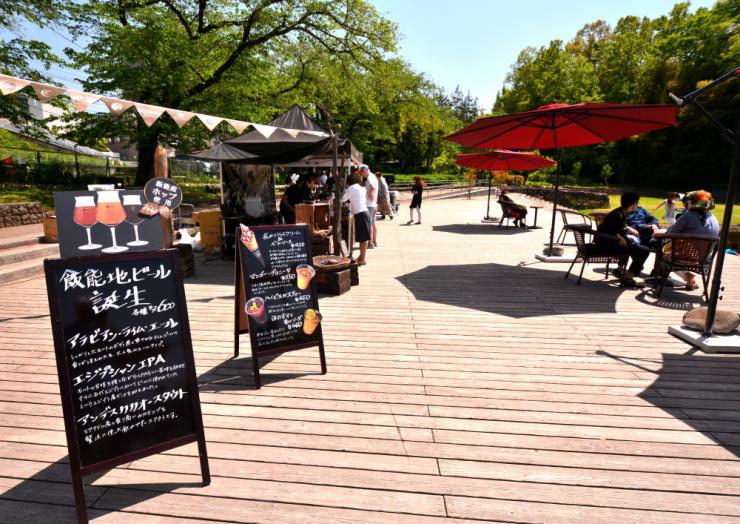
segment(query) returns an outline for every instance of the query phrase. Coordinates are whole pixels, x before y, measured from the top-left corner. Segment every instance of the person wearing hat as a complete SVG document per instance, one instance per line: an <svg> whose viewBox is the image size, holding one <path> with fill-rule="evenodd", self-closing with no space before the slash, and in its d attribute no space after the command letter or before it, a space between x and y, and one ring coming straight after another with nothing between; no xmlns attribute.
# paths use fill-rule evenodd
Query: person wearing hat
<svg viewBox="0 0 740 524"><path fill-rule="evenodd" d="M371 238L368 245L370 249L377 247L377 231L376 218L378 194L378 180L375 174L369 170L369 167L365 164L360 164L358 171L361 176L365 178L365 187L367 191L367 202L368 214L370 218L371 230Z"/></svg>
<svg viewBox="0 0 740 524"><path fill-rule="evenodd" d="M357 259L358 265L366 265L366 253L371 236L371 229L370 219L368 215L366 188L359 183L361 179L358 173L353 173L348 181L349 186L345 191L341 201L349 201L350 207L350 211L354 218L355 236L355 240L360 244L360 255Z"/></svg>

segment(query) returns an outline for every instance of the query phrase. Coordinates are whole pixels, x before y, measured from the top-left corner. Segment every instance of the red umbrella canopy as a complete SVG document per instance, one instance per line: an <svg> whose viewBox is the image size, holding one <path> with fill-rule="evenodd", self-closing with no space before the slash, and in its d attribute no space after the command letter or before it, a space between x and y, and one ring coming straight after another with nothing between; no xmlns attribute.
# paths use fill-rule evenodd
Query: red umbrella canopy
<svg viewBox="0 0 740 524"><path fill-rule="evenodd" d="M455 161L459 165L481 170L500 171L529 171L548 167L557 163L554 161L532 153L519 152L500 149L492 151L475 153L459 154Z"/></svg>
<svg viewBox="0 0 740 524"><path fill-rule="evenodd" d="M601 143L676 125L677 107L672 105L608 104L595 103L553 104L540 107L534 110L497 117L482 118L445 138L470 148L489 148L502 147L528 149L553 149Z"/></svg>

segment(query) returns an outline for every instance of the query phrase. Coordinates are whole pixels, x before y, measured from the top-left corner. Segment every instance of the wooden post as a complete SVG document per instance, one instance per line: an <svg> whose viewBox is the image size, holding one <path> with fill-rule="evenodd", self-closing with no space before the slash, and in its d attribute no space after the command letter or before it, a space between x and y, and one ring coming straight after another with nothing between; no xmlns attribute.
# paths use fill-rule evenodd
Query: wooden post
<svg viewBox="0 0 740 524"><path fill-rule="evenodd" d="M79 162L78 155L77 151L74 152L75 164L75 170L76 176L78 179L81 175L80 170L80 166Z"/></svg>

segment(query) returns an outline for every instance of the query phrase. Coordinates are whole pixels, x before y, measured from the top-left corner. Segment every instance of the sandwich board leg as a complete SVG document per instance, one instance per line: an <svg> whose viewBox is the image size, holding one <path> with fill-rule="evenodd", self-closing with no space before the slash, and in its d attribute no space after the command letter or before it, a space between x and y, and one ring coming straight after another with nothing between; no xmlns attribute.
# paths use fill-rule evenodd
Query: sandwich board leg
<svg viewBox="0 0 740 524"><path fill-rule="evenodd" d="M261 380L259 362L257 354L253 350L252 355L252 359L254 379L255 389L260 389L262 384L261 385Z"/></svg>
<svg viewBox="0 0 740 524"><path fill-rule="evenodd" d="M319 352L321 367L321 374L324 375L327 373L327 368L324 348L323 337L319 345Z"/></svg>
<svg viewBox="0 0 740 524"><path fill-rule="evenodd" d="M71 470L72 482L74 494L78 524L88 524L89 521L86 504L86 499L82 477L79 467L72 466Z"/></svg>
<svg viewBox="0 0 740 524"><path fill-rule="evenodd" d="M241 272L239 250L238 243L235 250L235 261L234 284L235 302L234 311L234 359L239 356L240 319L241 289L242 289L241 282Z"/></svg>

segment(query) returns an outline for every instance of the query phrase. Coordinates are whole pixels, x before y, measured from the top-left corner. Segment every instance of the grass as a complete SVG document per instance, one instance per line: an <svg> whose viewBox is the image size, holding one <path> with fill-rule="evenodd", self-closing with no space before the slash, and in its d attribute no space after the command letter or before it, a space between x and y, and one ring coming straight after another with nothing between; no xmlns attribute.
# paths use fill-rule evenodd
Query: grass
<svg viewBox="0 0 740 524"><path fill-rule="evenodd" d="M53 197L53 192L61 190L68 190L69 188L38 187L30 186L4 185L0 187L0 204L13 203L36 202L41 202L46 209L51 210L54 208Z"/></svg>
<svg viewBox="0 0 740 524"><path fill-rule="evenodd" d="M18 157L23 157L29 166L35 166L37 160L36 151L41 151L41 162L70 164L74 164L75 158L73 153L68 153L60 152L52 148L25 138L4 129L0 129L0 158L12 157L17 161ZM106 158L86 156L79 153L78 160L81 165L92 166L106 166Z"/></svg>
<svg viewBox="0 0 740 524"><path fill-rule="evenodd" d="M640 197L640 205L651 212L665 199L657 197ZM620 195L609 195L610 204L610 208L594 209L579 209L579 211L587 214L591 212L602 211L608 211L620 206ZM721 223L726 205L717 203L715 208L712 212ZM731 224L740 224L740 205L733 206L732 220ZM655 215L659 220L664 221L664 210L662 207ZM680 202L677 209L682 209Z"/></svg>

